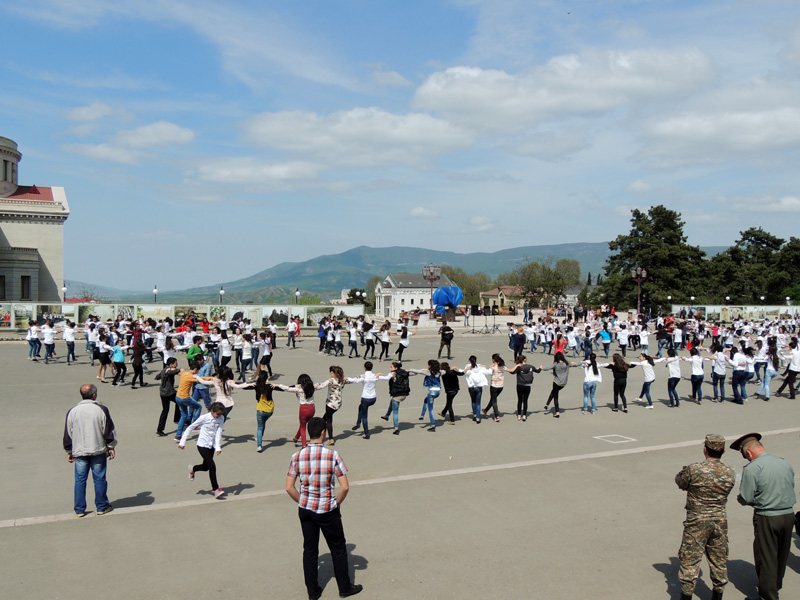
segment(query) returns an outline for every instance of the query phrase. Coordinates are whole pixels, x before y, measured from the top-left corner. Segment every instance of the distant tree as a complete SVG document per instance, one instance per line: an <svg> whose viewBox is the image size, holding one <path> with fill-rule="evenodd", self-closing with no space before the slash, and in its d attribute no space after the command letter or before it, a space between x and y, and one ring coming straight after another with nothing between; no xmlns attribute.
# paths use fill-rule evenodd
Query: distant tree
<svg viewBox="0 0 800 600"><path fill-rule="evenodd" d="M679 213L658 204L645 212L636 209L632 210L631 229L627 235L620 235L608 245L613 254L607 259L604 269L605 273L599 290L607 304L623 309L637 306L637 285L631 276L631 270L640 267L646 269L648 275L641 285L643 306L657 307L666 305L668 295L678 298L687 298L691 295L698 295L698 291L705 286L705 253L697 247L689 245L683 231L684 224Z"/></svg>
<svg viewBox="0 0 800 600"><path fill-rule="evenodd" d="M347 304L362 304L366 305L368 301L367 298L366 290L362 288L353 288L349 290L347 297ZM355 295L357 291L360 295Z"/></svg>
<svg viewBox="0 0 800 600"><path fill-rule="evenodd" d="M298 304L303 305L315 305L322 304L321 297L317 294L310 294L306 292L301 294L298 300Z"/></svg>
<svg viewBox="0 0 800 600"><path fill-rule="evenodd" d="M443 265L441 271L463 291L465 304L478 304L480 301L480 293L488 290L493 286L490 278L487 274L480 272L469 274L461 268L448 265Z"/></svg>
<svg viewBox="0 0 800 600"><path fill-rule="evenodd" d="M587 286L591 286L592 284L592 275L590 271L587 276L587 280L586 284Z"/></svg>
<svg viewBox="0 0 800 600"><path fill-rule="evenodd" d="M601 274L598 273L596 277L596 280L595 285L599 286L601 283L602 279Z"/></svg>
<svg viewBox="0 0 800 600"><path fill-rule="evenodd" d="M367 307L374 310L375 304L375 289L377 285L381 282L383 278L376 275L369 278L366 283L363 289L365 289L367 293Z"/></svg>
<svg viewBox="0 0 800 600"><path fill-rule="evenodd" d="M540 307L558 303L565 295L568 288L580 284L580 270L579 263L572 259L562 259L555 261L551 258L543 261L527 260L516 269L507 275L507 285L515 285L521 287L523 291L523 295L529 304Z"/></svg>

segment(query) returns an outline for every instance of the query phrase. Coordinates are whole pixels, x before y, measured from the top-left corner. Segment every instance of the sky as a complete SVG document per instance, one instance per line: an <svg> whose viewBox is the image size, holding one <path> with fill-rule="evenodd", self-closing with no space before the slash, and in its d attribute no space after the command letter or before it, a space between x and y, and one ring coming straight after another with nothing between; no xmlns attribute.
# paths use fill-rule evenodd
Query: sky
<svg viewBox="0 0 800 600"><path fill-rule="evenodd" d="M729 246L748 227L759 226L780 237L796 236L800 215L800 3L786 0L708 1L618 0L329 0L323 1L207 0L28 0L5 6L0 135L16 140L23 155L19 171L20 185L64 186L72 212L65 226L65 277L125 289L179 289L240 279L284 261L300 261L360 246L412 246L459 252L492 251L526 245L608 241L630 229L630 210L662 204L681 213L690 244Z"/></svg>

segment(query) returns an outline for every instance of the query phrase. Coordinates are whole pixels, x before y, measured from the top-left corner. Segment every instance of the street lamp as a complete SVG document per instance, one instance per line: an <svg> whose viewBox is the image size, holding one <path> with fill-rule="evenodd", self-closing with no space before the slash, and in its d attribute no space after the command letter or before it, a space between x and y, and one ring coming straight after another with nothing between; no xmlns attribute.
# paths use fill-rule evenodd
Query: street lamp
<svg viewBox="0 0 800 600"><path fill-rule="evenodd" d="M645 279L647 275L647 270L640 267L631 270L631 278L637 282L637 319L641 312L641 282Z"/></svg>
<svg viewBox="0 0 800 600"><path fill-rule="evenodd" d="M762 303L764 302L765 298L766 297L762 295L761 297L760 295L760 299Z"/></svg>
<svg viewBox="0 0 800 600"><path fill-rule="evenodd" d="M438 266L431 264L422 268L423 278L430 282L430 301L429 318L434 319L433 294L433 283L441 278L442 269Z"/></svg>
<svg viewBox="0 0 800 600"><path fill-rule="evenodd" d="M356 303L360 303L361 293L361 292L357 290L355 293L356 299Z"/></svg>
<svg viewBox="0 0 800 600"><path fill-rule="evenodd" d="M158 292L157 285L154 285L153 291L154 297L154 303L157 303L157 296Z"/></svg>
<svg viewBox="0 0 800 600"><path fill-rule="evenodd" d="M785 297L787 298L785 298L787 306L791 305L790 304L791 297L787 296Z"/></svg>
<svg viewBox="0 0 800 600"><path fill-rule="evenodd" d="M223 304L223 299L225 292L225 291L223 288L223 286L220 287L219 296L219 304Z"/></svg>
<svg viewBox="0 0 800 600"><path fill-rule="evenodd" d="M294 295L295 297L296 305L299 304L299 300L300 294L299 288L296 288Z"/></svg>
<svg viewBox="0 0 800 600"><path fill-rule="evenodd" d="M67 287L65 282L63 282L61 290L62 292L62 296L63 300L66 300L66 297Z"/></svg>
<svg viewBox="0 0 800 600"><path fill-rule="evenodd" d="M690 296L690 299L693 304L695 300L695 296Z"/></svg>

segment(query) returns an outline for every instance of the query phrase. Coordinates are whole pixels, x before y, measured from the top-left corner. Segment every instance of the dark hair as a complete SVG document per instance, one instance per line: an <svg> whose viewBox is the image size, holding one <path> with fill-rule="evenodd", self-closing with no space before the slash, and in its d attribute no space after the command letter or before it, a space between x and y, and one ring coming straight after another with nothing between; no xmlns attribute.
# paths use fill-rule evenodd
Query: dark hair
<svg viewBox="0 0 800 600"><path fill-rule="evenodd" d="M202 341L202 336L194 336L192 339L193 344L197 344L197 343Z"/></svg>
<svg viewBox="0 0 800 600"><path fill-rule="evenodd" d="M325 420L321 417L315 416L310 419L307 424L307 432L310 439L319 439L322 435L326 428L326 424Z"/></svg>
<svg viewBox="0 0 800 600"><path fill-rule="evenodd" d="M258 377L255 387L256 398L260 399L262 395L266 395L269 397L272 389L271 385L267 383L269 377L269 373L265 370L260 370Z"/></svg>
<svg viewBox="0 0 800 600"><path fill-rule="evenodd" d="M365 371L371 371L373 368L373 363L370 361L366 361L364 364Z"/></svg>
<svg viewBox="0 0 800 600"><path fill-rule="evenodd" d="M228 386L228 382L234 379L233 371L230 367L227 366L219 368L217 376L221 383L223 392L226 396L230 394L230 390Z"/></svg>
<svg viewBox="0 0 800 600"><path fill-rule="evenodd" d="M406 326L403 326L402 330L401 331L401 339L406 339L408 336L408 330Z"/></svg>
<svg viewBox="0 0 800 600"><path fill-rule="evenodd" d="M596 355L592 352L589 357L589 361L592 367L594 375L598 375L599 373L598 367L596 361Z"/></svg>
<svg viewBox="0 0 800 600"><path fill-rule="evenodd" d="M315 389L314 385L312 380L308 374L303 373L298 376L297 383L298 386L301 387L305 395L306 399L312 399Z"/></svg>
<svg viewBox="0 0 800 600"><path fill-rule="evenodd" d="M165 363L167 366L177 364L178 362L177 358L173 357L169 357Z"/></svg>
<svg viewBox="0 0 800 600"><path fill-rule="evenodd" d="M333 373L334 377L340 384L344 382L344 375L342 367L335 365L329 366L329 372Z"/></svg>
<svg viewBox="0 0 800 600"><path fill-rule="evenodd" d="M443 371L449 371L450 369L449 363L445 362L441 362L440 365L440 369Z"/></svg>
<svg viewBox="0 0 800 600"><path fill-rule="evenodd" d="M468 359L470 364L473 368L477 367L477 360L476 356L472 355Z"/></svg>
<svg viewBox="0 0 800 600"><path fill-rule="evenodd" d="M492 355L492 361L497 364L498 367L504 367L505 365L504 361L501 356L497 353L496 353Z"/></svg>
<svg viewBox="0 0 800 600"><path fill-rule="evenodd" d="M526 357L523 355L525 354L520 354L515 360L515 364L521 364L525 362L526 362Z"/></svg>
<svg viewBox="0 0 800 600"><path fill-rule="evenodd" d="M676 353L674 349L673 348L669 348L667 352L668 356L671 357L675 357L676 355Z"/></svg>
<svg viewBox="0 0 800 600"><path fill-rule="evenodd" d="M439 374L440 370L440 363L436 360L431 358L428 362L428 367L431 374L431 375L435 375Z"/></svg>
<svg viewBox="0 0 800 600"><path fill-rule="evenodd" d="M554 363L562 362L567 363L569 363L568 362L563 353L559 351L555 353L554 358Z"/></svg>
<svg viewBox="0 0 800 600"><path fill-rule="evenodd" d="M623 358L620 354L614 354L612 358L615 367L619 370L626 373L630 366Z"/></svg>
<svg viewBox="0 0 800 600"><path fill-rule="evenodd" d="M690 350L690 354L693 356L695 356L699 354L699 352L696 347L692 347Z"/></svg>
<svg viewBox="0 0 800 600"><path fill-rule="evenodd" d="M642 355L648 363L652 366L654 366L654 362L653 358L648 355L644 353L641 353L641 357Z"/></svg>
<svg viewBox="0 0 800 600"><path fill-rule="evenodd" d="M779 357L777 353L777 346L774 344L770 344L768 348L768 356L771 361L774 369L779 371L780 365L780 361Z"/></svg>

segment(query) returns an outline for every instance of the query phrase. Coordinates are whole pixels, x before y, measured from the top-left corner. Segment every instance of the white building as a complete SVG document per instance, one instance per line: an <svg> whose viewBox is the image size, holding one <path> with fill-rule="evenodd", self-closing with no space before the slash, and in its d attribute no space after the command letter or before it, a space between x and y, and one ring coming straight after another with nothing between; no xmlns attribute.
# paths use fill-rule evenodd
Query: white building
<svg viewBox="0 0 800 600"><path fill-rule="evenodd" d="M426 311L431 308L431 285L429 281L423 278L422 274L400 273L394 273L386 276L375 288L375 300L376 304L375 313L378 317L393 319L398 319L401 313L417 310ZM433 291L440 287L447 287L456 285L443 273L439 280L433 283Z"/></svg>
<svg viewBox="0 0 800 600"><path fill-rule="evenodd" d="M70 214L64 187L18 186L18 164L22 157L14 141L0 136L0 257L0 301L59 302L63 301L61 289L64 283L63 266L63 225Z"/></svg>

